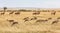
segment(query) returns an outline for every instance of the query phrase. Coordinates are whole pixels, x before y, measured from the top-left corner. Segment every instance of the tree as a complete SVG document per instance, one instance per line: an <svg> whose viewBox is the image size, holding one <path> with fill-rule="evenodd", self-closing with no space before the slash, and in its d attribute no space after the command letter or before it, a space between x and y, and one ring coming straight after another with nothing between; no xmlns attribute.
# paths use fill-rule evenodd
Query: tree
<svg viewBox="0 0 60 33"><path fill-rule="evenodd" d="M7 7L4 7L4 13L6 11Z"/></svg>

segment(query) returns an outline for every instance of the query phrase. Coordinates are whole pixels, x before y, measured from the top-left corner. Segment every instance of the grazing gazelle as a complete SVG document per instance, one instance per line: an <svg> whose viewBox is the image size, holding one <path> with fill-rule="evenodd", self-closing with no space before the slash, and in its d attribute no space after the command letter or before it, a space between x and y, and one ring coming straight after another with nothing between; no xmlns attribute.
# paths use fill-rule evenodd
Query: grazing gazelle
<svg viewBox="0 0 60 33"><path fill-rule="evenodd" d="M53 24L60 22L58 21L60 20L56 20L51 23Z"/></svg>
<svg viewBox="0 0 60 33"><path fill-rule="evenodd" d="M24 20L24 22L29 21L29 17L26 17L22 20Z"/></svg>
<svg viewBox="0 0 60 33"><path fill-rule="evenodd" d="M12 26L16 24L18 24L18 22L14 22L13 21Z"/></svg>
<svg viewBox="0 0 60 33"><path fill-rule="evenodd" d="M39 15L40 13L40 11L37 11L32 14L34 15Z"/></svg>
<svg viewBox="0 0 60 33"><path fill-rule="evenodd" d="M31 18L31 20L36 20L37 18L38 17L35 17Z"/></svg>
<svg viewBox="0 0 60 33"><path fill-rule="evenodd" d="M17 22L16 22L13 20L8 20L7 18L7 22L8 21L13 24L10 26L12 26L19 23Z"/></svg>

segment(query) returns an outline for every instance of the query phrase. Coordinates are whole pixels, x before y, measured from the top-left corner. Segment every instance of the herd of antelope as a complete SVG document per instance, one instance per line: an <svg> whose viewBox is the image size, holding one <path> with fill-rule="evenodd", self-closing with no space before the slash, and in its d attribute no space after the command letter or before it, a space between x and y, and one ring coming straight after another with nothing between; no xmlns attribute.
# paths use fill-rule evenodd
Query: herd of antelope
<svg viewBox="0 0 60 33"><path fill-rule="evenodd" d="M32 14L34 15L39 15L40 13L40 11L37 11ZM15 16L16 15L19 15L20 13L20 11L19 11L15 12ZM50 15L55 15L56 13L56 11L54 11L50 13L52 14ZM3 10L2 13L0 13L2 15L6 14L5 13ZM14 10L13 12L12 10L9 14L9 15L14 13ZM29 12L29 11L28 10L28 12Z"/></svg>
<svg viewBox="0 0 60 33"><path fill-rule="evenodd" d="M33 11L32 15L35 15L33 18L25 17L25 18L23 18L23 21L26 22L28 21L28 22L32 20L35 20L35 23L45 22L44 23L50 20L52 20L51 16L51 17L46 19L47 20L39 19L35 16L38 15L42 13L40 11ZM12 14L14 13L15 15L18 15L21 14L20 11L24 11L25 12L26 11L26 12L30 12L26 10L19 10L19 11L16 11L16 12L15 11L12 11L9 13L10 16ZM9 19L7 19L8 22L13 23L11 24L12 27L14 25L20 23L14 20L9 20ZM57 20L54 20L54 21L53 20L51 24L54 24L59 22L60 17L57 17ZM4 11L2 13L0 13L1 15L4 15L6 11L7 8L5 6ZM56 14L56 11L53 11L51 12L51 15L55 15ZM43 12L43 11L42 12ZM14 12L15 12L15 13Z"/></svg>
<svg viewBox="0 0 60 33"><path fill-rule="evenodd" d="M19 15L20 13L21 12L16 12L15 15ZM10 15L14 13L15 12L13 11L8 14ZM4 13L6 12L1 12L3 13L0 13L2 15L6 14Z"/></svg>
<svg viewBox="0 0 60 33"><path fill-rule="evenodd" d="M45 22L43 23L50 21L48 20L52 20L52 18L51 17L46 19L47 20L39 19L35 16L32 18L27 17L23 18L24 22L28 22L32 20L36 20L35 24L36 23L38 23ZM19 23L19 22L12 20L8 20L7 18L8 23L9 22L13 24L10 26L12 26ZM60 17L58 17L57 20L52 21L51 25L52 24L54 24L59 22ZM33 15L39 15L41 13L39 12L34 12ZM57 13L55 12L50 13L53 15L54 15ZM21 13L18 12L15 13L16 15ZM13 12L12 12L8 14L13 14Z"/></svg>
<svg viewBox="0 0 60 33"><path fill-rule="evenodd" d="M45 20L41 19L39 19L36 17L31 18L27 17L26 17L24 18L23 19L24 23L27 22L34 20L35 20L35 23L39 23L43 22L43 23L47 22L53 18L49 18ZM14 20L8 20L7 18L8 23L9 22L13 24L10 26L12 26L19 23L20 22L18 22ZM60 17L58 18L57 19L57 20L52 21L51 25L52 24L55 24L59 22Z"/></svg>

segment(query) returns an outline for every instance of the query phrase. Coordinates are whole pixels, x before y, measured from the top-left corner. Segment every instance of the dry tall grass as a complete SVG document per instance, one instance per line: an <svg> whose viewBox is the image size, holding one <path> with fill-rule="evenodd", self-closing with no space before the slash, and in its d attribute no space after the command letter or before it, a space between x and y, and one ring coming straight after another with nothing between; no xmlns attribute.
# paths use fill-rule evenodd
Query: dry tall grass
<svg viewBox="0 0 60 33"><path fill-rule="evenodd" d="M30 10L30 12L25 10L24 10L20 12L19 11L16 15L15 13L18 11L11 13L13 14L10 14L11 12L6 11L5 14L1 14L3 12L0 12L0 29L0 33L60 33L60 19L57 18L60 17L60 13L57 9L56 13L52 13L52 11L51 10L47 11L45 10L44 12L43 10L38 14L39 13L35 14L32 14L37 12L35 11ZM58 19L58 23L52 22L55 21L57 22L56 19L57 21ZM38 10L37 9L37 11L38 11ZM39 9L39 11L40 11L40 10ZM53 15L52 16L52 14L53 14ZM24 18L25 18L25 19L24 20ZM12 20L13 20L13 21L12 22ZM37 21L38 21L38 22L37 23ZM16 22L16 23L15 24L15 22ZM52 23L53 23L53 24L52 25ZM12 25L13 25L13 26L12 27Z"/></svg>

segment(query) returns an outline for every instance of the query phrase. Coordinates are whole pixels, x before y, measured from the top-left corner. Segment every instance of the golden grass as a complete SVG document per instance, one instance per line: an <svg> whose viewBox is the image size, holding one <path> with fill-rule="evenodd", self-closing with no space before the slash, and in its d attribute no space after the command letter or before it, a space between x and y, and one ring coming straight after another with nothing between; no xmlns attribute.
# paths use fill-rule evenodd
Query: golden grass
<svg viewBox="0 0 60 33"><path fill-rule="evenodd" d="M60 12L56 12L56 15L51 15L51 12L42 12L38 15L33 15L33 14L32 10L31 12L19 12L22 14L17 15L13 14L9 15L9 12L5 12L5 14L4 15L0 15L0 33L60 33L60 19L58 23L52 24L52 21L57 20L58 17L60 17ZM34 17L34 16L37 17L37 20L42 19L43 20L47 19L51 17L52 19L46 22L40 22L36 23L36 20L30 20L30 19ZM11 19L19 23L17 24L16 24L12 26L11 27L12 23L8 22L7 19L11 20ZM22 20L26 17L30 17L29 18L29 21L24 22L24 20Z"/></svg>

